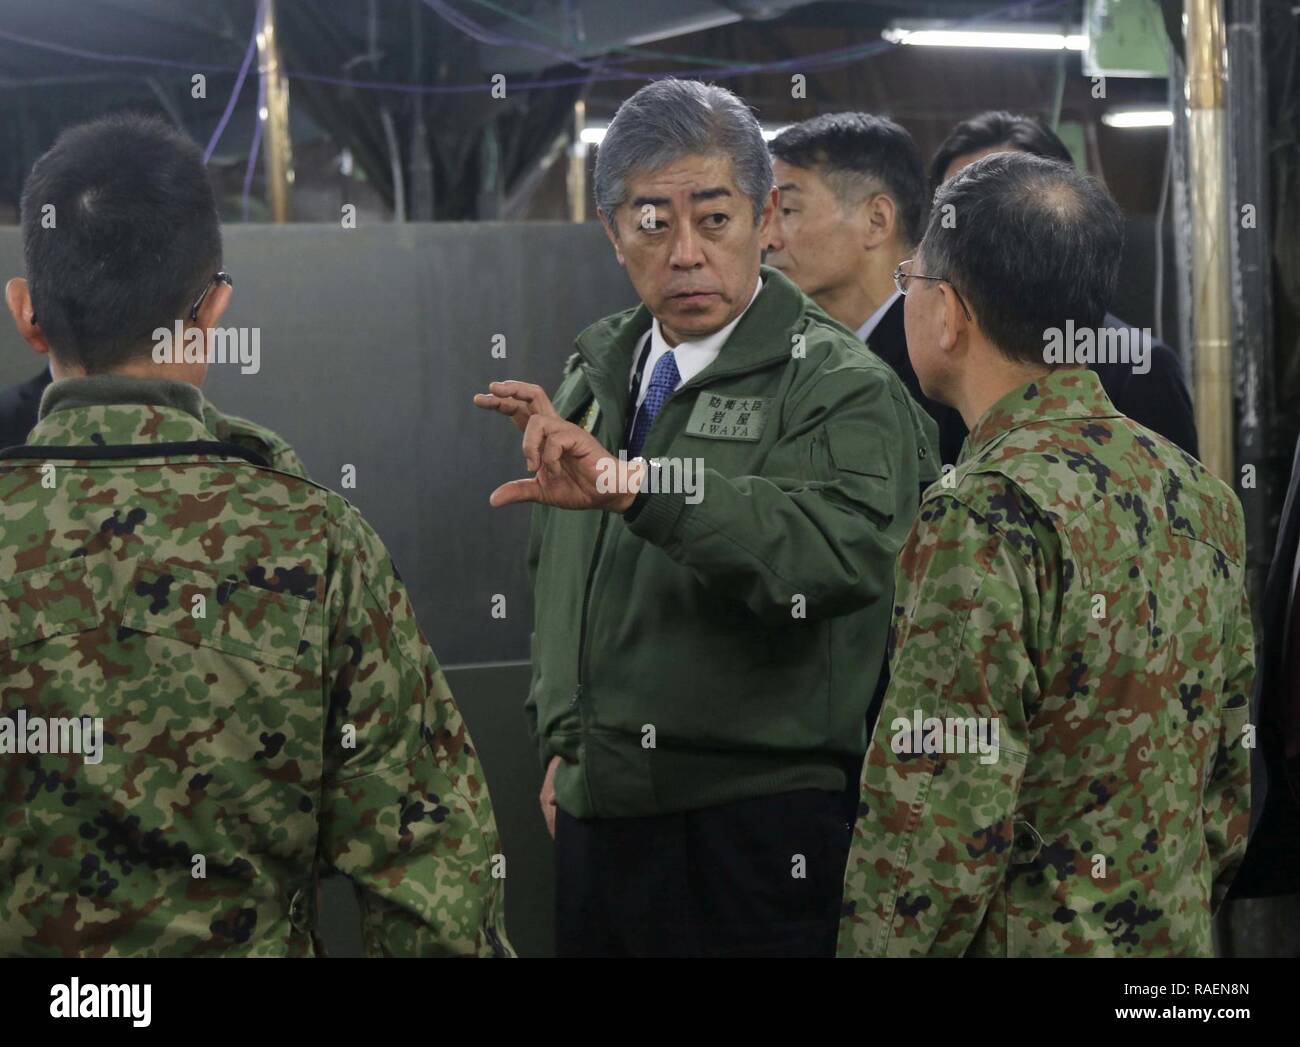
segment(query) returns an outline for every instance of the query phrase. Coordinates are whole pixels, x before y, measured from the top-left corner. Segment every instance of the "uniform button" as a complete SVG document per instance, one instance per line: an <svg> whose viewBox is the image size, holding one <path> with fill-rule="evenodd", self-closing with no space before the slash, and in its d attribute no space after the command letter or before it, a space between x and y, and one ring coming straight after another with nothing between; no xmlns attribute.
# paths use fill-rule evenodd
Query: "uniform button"
<svg viewBox="0 0 1300 1047"><path fill-rule="evenodd" d="M310 929L310 922L309 917L310 911L309 900L306 890L299 888L292 896L289 909L289 914L292 925L297 931L305 933Z"/></svg>
<svg viewBox="0 0 1300 1047"><path fill-rule="evenodd" d="M928 450L924 447L919 447L919 457L923 460L927 458L928 454Z"/></svg>
<svg viewBox="0 0 1300 1047"><path fill-rule="evenodd" d="M1043 841L1040 834L1031 822L1021 819L1017 819L1013 828L1014 848L1011 858L1012 864L1019 865L1031 864L1038 858L1043 846Z"/></svg>

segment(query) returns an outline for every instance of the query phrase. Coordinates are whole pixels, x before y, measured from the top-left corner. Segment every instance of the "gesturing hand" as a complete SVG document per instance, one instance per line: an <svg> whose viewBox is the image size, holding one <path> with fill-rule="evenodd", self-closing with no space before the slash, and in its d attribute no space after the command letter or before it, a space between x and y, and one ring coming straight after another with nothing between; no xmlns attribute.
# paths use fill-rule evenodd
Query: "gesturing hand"
<svg viewBox="0 0 1300 1047"><path fill-rule="evenodd" d="M498 487L490 496L490 505L497 507L517 502L537 502L563 509L594 509L624 512L631 506L643 475L644 463L639 458L626 463L612 456L594 436L581 427L559 417L552 409L551 414L533 413L524 428L523 450L526 466L533 477L509 482Z"/></svg>
<svg viewBox="0 0 1300 1047"><path fill-rule="evenodd" d="M495 410L511 418L521 432L526 430L529 419L536 415L559 417L545 391L539 385L510 380L489 383L489 392L477 394L472 398L475 405L486 410Z"/></svg>

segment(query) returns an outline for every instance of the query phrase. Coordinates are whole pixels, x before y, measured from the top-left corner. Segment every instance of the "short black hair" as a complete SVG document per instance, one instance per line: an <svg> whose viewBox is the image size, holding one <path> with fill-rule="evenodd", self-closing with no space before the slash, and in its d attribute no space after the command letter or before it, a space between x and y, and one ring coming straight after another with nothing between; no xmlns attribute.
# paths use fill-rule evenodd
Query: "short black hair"
<svg viewBox="0 0 1300 1047"><path fill-rule="evenodd" d="M1073 158L1063 141L1043 121L1030 116L1002 111L986 111L961 122L954 127L934 155L930 165L930 183L933 191L937 191L950 164L960 156L1001 146L1044 158L1072 164Z"/></svg>
<svg viewBox="0 0 1300 1047"><path fill-rule="evenodd" d="M107 371L129 360L152 343L152 332L181 318L221 266L222 244L215 198L197 145L158 117L116 113L64 131L32 168L21 199L21 223L28 280L36 319L58 361L78 364L89 373Z"/></svg>
<svg viewBox="0 0 1300 1047"><path fill-rule="evenodd" d="M920 252L923 273L949 280L974 311L982 331L1008 358L1025 363L1043 363L1047 331L1073 321L1075 329L1100 327L1115 291L1124 235L1123 217L1115 202L1099 182L1068 164L1018 152L994 153L968 166L939 188Z"/></svg>
<svg viewBox="0 0 1300 1047"><path fill-rule="evenodd" d="M910 245L917 243L923 230L926 204L926 188L924 170L919 151L909 132L889 119L861 112L840 112L815 117L783 130L768 146L776 159L800 168L822 166L833 191L842 202L848 203L862 198L864 186L875 192L881 188L893 198L900 217L900 231Z"/></svg>

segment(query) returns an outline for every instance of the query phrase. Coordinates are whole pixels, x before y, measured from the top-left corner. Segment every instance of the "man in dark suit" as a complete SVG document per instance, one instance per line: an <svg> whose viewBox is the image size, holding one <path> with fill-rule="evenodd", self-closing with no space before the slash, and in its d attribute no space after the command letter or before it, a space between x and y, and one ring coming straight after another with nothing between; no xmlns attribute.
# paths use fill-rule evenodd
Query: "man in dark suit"
<svg viewBox="0 0 1300 1047"><path fill-rule="evenodd" d="M1261 611L1262 630L1252 719L1260 731L1252 762L1252 826L1247 851L1229 896L1233 898L1265 897L1300 893L1300 607L1297 603L1297 550L1300 543L1300 448L1298 444L1275 547L1266 582Z"/></svg>
<svg viewBox="0 0 1300 1047"><path fill-rule="evenodd" d="M955 463L967 431L958 413L924 397L908 356L903 327L903 303L892 281L895 267L914 253L933 190L969 163L993 152L1020 151L1071 164L1070 152L1055 134L1035 120L1005 113L986 113L957 125L932 160L929 188L917 149L908 132L891 121L859 112L823 115L786 129L770 143L782 203L769 245L768 263L782 270L830 315L857 332L873 351L893 367L917 401L938 424L941 462ZM1145 370L1123 362L1091 363L1110 399L1120 411L1195 456L1198 452L1192 401L1177 355L1163 342L1152 340ZM1131 325L1108 312L1103 327L1132 330Z"/></svg>
<svg viewBox="0 0 1300 1047"><path fill-rule="evenodd" d="M924 396L909 358L903 328L903 300L894 283L894 270L913 253L928 212L923 165L917 147L908 132L892 121L864 113L845 112L820 116L786 129L770 143L781 206L767 246L767 263L782 271L832 317L851 330L898 374L913 397L938 425L940 460L954 463L966 432L959 413Z"/></svg>
<svg viewBox="0 0 1300 1047"><path fill-rule="evenodd" d="M1163 436L1195 457L1198 451L1192 400L1176 353L1162 341L1152 339L1147 373L1137 373L1129 363L1094 363L1089 366L1098 375L1109 398L1120 412ZM991 153L1018 151L1073 165L1073 158L1060 138L1042 123L1029 117L991 110L957 124L932 158L930 170L931 193L969 164ZM1132 329L1132 325L1107 312L1103 327L1110 329Z"/></svg>
<svg viewBox="0 0 1300 1047"><path fill-rule="evenodd" d="M30 379L0 390L0 449L26 444L27 435L36 423L39 405L44 390L53 381L48 366Z"/></svg>

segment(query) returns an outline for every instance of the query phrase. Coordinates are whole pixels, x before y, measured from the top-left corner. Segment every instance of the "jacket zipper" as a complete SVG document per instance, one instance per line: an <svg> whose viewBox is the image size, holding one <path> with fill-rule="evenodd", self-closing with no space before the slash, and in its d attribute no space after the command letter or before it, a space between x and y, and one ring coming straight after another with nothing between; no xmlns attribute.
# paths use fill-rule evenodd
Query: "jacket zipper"
<svg viewBox="0 0 1300 1047"><path fill-rule="evenodd" d="M578 656L577 660L576 687L571 700L571 706L577 707L581 718L583 710L580 702L583 686L584 671L586 664L586 638L590 600L609 514L602 511L601 519L587 577L580 620L580 630Z"/></svg>
<svg viewBox="0 0 1300 1047"><path fill-rule="evenodd" d="M586 659L586 638L590 600L609 516L608 512L602 512L595 545L588 573L581 612L579 643L577 658L577 681L570 705L576 708L579 716L580 729L585 733L587 719L581 700ZM584 785L594 817L599 815L590 778L590 760L583 760L582 764Z"/></svg>

